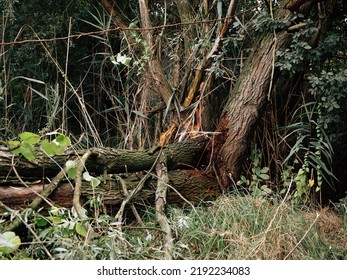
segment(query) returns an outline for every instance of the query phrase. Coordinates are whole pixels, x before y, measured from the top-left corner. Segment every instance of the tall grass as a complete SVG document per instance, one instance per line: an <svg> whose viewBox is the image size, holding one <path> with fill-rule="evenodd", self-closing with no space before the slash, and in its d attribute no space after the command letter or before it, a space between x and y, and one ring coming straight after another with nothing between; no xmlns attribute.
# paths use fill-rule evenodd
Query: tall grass
<svg viewBox="0 0 347 280"><path fill-rule="evenodd" d="M168 209L170 225L174 234L174 250L171 255L176 259L222 260L226 259L307 260L324 260L347 259L347 241L346 210L338 212L328 209L317 209L299 208L290 202L256 198L250 195L237 194L223 195L215 201L191 208L172 207ZM23 243L19 250L11 256L2 256L9 258L22 258L47 259L47 250L54 259L162 259L164 253L162 242L163 234L154 222L155 210L151 208L142 210L142 218L146 227L138 226L129 216L127 225L123 226L121 230L112 223L112 217L102 216L91 219L88 223L93 227L93 234L85 239L73 230L77 221L67 209L61 209L61 216L58 224L54 223L55 219L48 220L50 224L42 227L42 216L38 213L32 217L28 217L28 223L36 233L36 237L31 242Z"/></svg>
<svg viewBox="0 0 347 280"><path fill-rule="evenodd" d="M78 40L70 39L63 42L41 42L12 45L1 45L0 50L0 66L2 73L0 80L0 137L4 139L14 138L23 131L41 132L43 134L57 130L72 137L84 147L99 146L111 146L119 148L137 149L152 146L161 131L157 129L161 125L155 125L161 121L157 117L147 118L146 114L154 101L145 98L146 87L139 70L145 64L137 66L141 61L142 53L135 55L131 45L127 44L127 33L116 34L103 32L113 27L112 17L105 12L100 5L82 19L70 18L63 33L76 35L81 27L88 30L101 31L100 35L85 36ZM10 19L10 14L4 14L0 23L1 40L5 42L20 40L21 36L26 36L32 40L55 39L43 34L50 34L46 29L52 27L42 27L27 25L21 28L19 33L13 38L11 31L17 28ZM114 60L118 53L127 55L131 60L130 65L116 64ZM37 56L39 61L34 60Z"/></svg>
<svg viewBox="0 0 347 280"><path fill-rule="evenodd" d="M330 259L347 259L347 243L346 230L341 219L334 213L328 210L315 211L297 208L289 203L281 203L275 200L261 199L250 196L232 195L221 197L209 207L207 212L205 207L199 207L194 211L184 215L187 222L186 226L178 228L178 239L187 246L184 256L189 259ZM179 215L175 214L173 220L179 221Z"/></svg>

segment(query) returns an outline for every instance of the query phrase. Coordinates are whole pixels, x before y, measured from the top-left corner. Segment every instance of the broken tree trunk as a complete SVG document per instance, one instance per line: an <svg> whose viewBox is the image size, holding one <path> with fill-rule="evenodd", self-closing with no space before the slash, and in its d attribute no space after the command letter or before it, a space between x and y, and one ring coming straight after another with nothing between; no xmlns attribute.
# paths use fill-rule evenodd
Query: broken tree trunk
<svg viewBox="0 0 347 280"><path fill-rule="evenodd" d="M168 204L183 204L185 200L192 201L197 201L210 198L215 198L221 194L216 179L209 177L198 171L194 170L177 170L168 172L169 181L168 200ZM41 194L48 184L40 181L27 183L27 187L19 183L10 183L0 186L0 200L6 205L12 208L22 208L26 207L37 197L37 193ZM100 198L103 204L106 208L118 205L123 201L124 197L121 189L120 180L116 177L109 177L97 187L93 188L89 182L83 182L81 193L82 204L91 199ZM69 182L62 182L51 195L49 199L53 204L65 207L71 207L74 192L73 187ZM157 181L156 176L151 176L145 183L145 185L133 202L143 203L144 202L154 205L154 198ZM143 176L134 173L122 178L123 179L129 191L135 188Z"/></svg>
<svg viewBox="0 0 347 280"><path fill-rule="evenodd" d="M100 175L101 184L95 188L88 182L83 182L81 190L81 204L93 199L99 199L106 210L120 204L124 199L121 182L125 183L129 192L137 187L146 175L155 165L159 151L133 151L98 148L93 148L93 154L97 155L86 161L86 169L96 176ZM8 152L0 151L0 199L4 204L13 208L27 207L48 186L47 175L55 176L60 170L59 166L64 166L66 161L75 157L79 157L86 151L68 152L60 156L54 156L53 160L41 154L36 158L35 162L30 162L19 156L13 155ZM202 153L206 140L200 139L183 143L177 143L164 148L167 157L169 182L168 203L173 204L182 204L185 200L196 201L208 198L217 197L220 193L217 181L194 169L187 169L197 165ZM74 184L65 179L61 181L59 185L47 199L54 204L67 207L71 207L74 193ZM153 172L143 183L144 185L139 193L131 202L154 204L154 198L157 181L157 176ZM11 168L13 156L15 167L25 184L16 179ZM180 167L186 170L173 170ZM103 175L105 171L108 175Z"/></svg>
<svg viewBox="0 0 347 280"><path fill-rule="evenodd" d="M155 163L160 149L153 149L145 151L137 151L123 150L108 148L92 148L94 154L86 161L86 169L90 173L95 173L99 174L107 173L112 174L150 170ZM14 177L13 166L13 161L17 171L22 178L31 178L35 180L44 178L54 176L58 173L68 160L72 160L83 155L87 150L80 150L76 151L70 150L61 155L54 156L52 160L42 152L38 150L36 159L32 161L28 161L18 155L14 155L9 152L0 149L0 178L7 179ZM194 140L183 142L173 144L163 148L168 157L168 169L172 170L180 168L191 168L196 166L201 158L207 139L200 138Z"/></svg>

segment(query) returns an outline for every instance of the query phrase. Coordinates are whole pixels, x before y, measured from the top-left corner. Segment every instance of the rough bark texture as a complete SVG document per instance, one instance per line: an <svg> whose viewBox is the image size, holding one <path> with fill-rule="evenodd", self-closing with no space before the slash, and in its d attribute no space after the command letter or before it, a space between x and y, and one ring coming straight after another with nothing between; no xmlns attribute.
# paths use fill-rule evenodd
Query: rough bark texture
<svg viewBox="0 0 347 280"><path fill-rule="evenodd" d="M153 92L160 95L165 102L166 106L170 106L170 99L172 94L172 90L168 81L165 75L161 62L158 58L158 44L155 44L151 28L152 28L148 6L148 1L144 0L139 0L139 7L141 22L141 26L143 29L142 33L146 43L148 49L150 53L150 58L148 62L148 73L147 80L148 78L148 83Z"/></svg>
<svg viewBox="0 0 347 280"><path fill-rule="evenodd" d="M267 99L272 78L272 71L274 60L274 48L281 49L286 44L287 38L286 31L277 35L276 43L273 35L269 35L261 41L261 45L254 54L248 69L243 71L239 82L231 94L231 98L226 107L226 112L223 117L226 121L228 130L227 137L221 151L221 162L224 162L227 169L227 173L234 179L238 177L239 173L240 161L248 146L250 133L256 121L258 120L259 114Z"/></svg>
<svg viewBox="0 0 347 280"><path fill-rule="evenodd" d="M216 179L207 176L202 173L195 170L176 170L168 173L170 187L168 191L167 202L170 204L183 204L185 199L189 201L194 202L205 199L212 199L217 197L221 194ZM27 183L26 187L21 184L10 183L0 186L0 199L4 204L13 208L22 208L26 207L47 187L47 183L36 181L37 182ZM93 198L100 197L104 207L110 209L120 204L124 198L121 187L120 182L117 178L107 177L98 187L94 188L87 182L83 182L81 193L82 204ZM67 182L62 182L58 188L57 188L48 199L54 204L67 207L72 207L73 191L73 186ZM154 175L145 182L144 188L140 192L133 202L146 202L154 206L155 192L157 181ZM129 192L137 186L144 174L137 174L133 173L123 178Z"/></svg>
<svg viewBox="0 0 347 280"><path fill-rule="evenodd" d="M269 97L272 83L276 81L276 75L274 72L275 55L276 51L283 49L287 44L289 37L288 33L284 30L276 34L270 33L264 36L259 42L258 46L254 47L255 51L251 56L247 64L243 70L236 85L232 90L222 118L218 130L223 132L224 137L222 146L219 154L218 161L221 165L220 174L223 185L227 187L228 177L235 181L238 179L240 170L241 160L249 144L249 138L254 125L258 119L264 105ZM279 13L279 17L283 19L289 15L289 11L282 9Z"/></svg>
<svg viewBox="0 0 347 280"><path fill-rule="evenodd" d="M83 182L81 190L82 203L94 198L100 197L103 205L112 207L121 203L124 197L119 178L124 182L129 191L135 188L140 182L146 172L152 171L157 160L160 149L149 151L134 151L97 148L93 148L92 154L86 162L85 166L88 171L100 177L101 183L98 187L93 188L89 182ZM53 160L40 153L34 162L29 162L25 158L0 150L0 199L4 204L15 208L28 206L48 185L47 179L61 171L59 166L64 166L66 161L84 155L86 151L70 152L60 156L55 156ZM197 201L209 197L216 197L221 193L216 179L208 177L195 169L189 169L197 165L201 157L206 140L202 138L185 142L173 144L163 149L167 158L169 184L172 188L168 189L168 203L184 203L184 198L190 201ZM65 179L49 198L55 204L68 207L72 205L75 184ZM144 201L154 204L154 197L157 181L156 176L152 175L145 183L135 201ZM12 159L16 169L25 185L16 178L12 166ZM188 169L188 170L173 171L178 168Z"/></svg>
<svg viewBox="0 0 347 280"><path fill-rule="evenodd" d="M105 148L93 148L93 155L86 161L86 169L91 173L103 174L105 172L114 174L118 173L142 171L151 169L158 156L159 149L154 152L150 150L144 151L134 151ZM82 156L86 152L85 150L75 151L68 151L64 154L59 156L54 156L52 160L39 151L36 159L31 162L22 157L0 150L0 181L6 178L15 177L12 166L12 160L13 156L16 169L21 177L26 178L42 179L46 177L55 176L65 164L67 160ZM168 169L171 170L179 168L195 167L198 163L206 143L206 139L200 138L198 139L173 144L163 148L168 158Z"/></svg>
<svg viewBox="0 0 347 280"><path fill-rule="evenodd" d="M220 152L216 160L220 167L218 172L225 187L228 185L229 177L234 182L238 180L242 158L248 147L249 143L250 133L253 131L254 125L258 119L267 100L270 99L272 88L275 83L279 73L274 67L275 64L276 52L285 49L290 41L291 35L288 31L293 23L288 22L285 29L263 35L258 45L254 45L254 53L250 55L247 65L242 71L237 84L232 90L225 108L225 112L221 119L218 130L222 133L221 139L217 141L220 145ZM281 6L276 8L274 17L277 19L286 20L294 12L301 13L307 17L311 10L320 1L316 0L288 0L281 2ZM327 5L331 2L337 2L333 0L331 1L324 1ZM320 36L318 31L317 36Z"/></svg>

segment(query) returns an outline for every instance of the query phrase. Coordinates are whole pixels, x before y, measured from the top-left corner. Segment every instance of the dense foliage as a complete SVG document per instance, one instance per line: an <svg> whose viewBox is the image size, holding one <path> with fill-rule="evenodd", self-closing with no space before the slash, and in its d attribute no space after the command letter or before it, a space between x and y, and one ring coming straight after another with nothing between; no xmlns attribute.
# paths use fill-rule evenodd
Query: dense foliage
<svg viewBox="0 0 347 280"><path fill-rule="evenodd" d="M192 209L173 207L168 208L169 217L176 241L173 250L173 259L208 260L226 260L262 259L273 260L277 259L300 260L347 260L346 229L346 209L346 201L336 204L339 213L326 209L318 212L307 209L299 209L287 202L281 203L275 199L271 202L265 199L260 199L235 193L227 196L222 196L216 201L207 206L202 204ZM163 234L153 221L156 210L149 208L142 214L146 227L124 226L123 230L119 230L112 221L114 217L107 215L101 215L89 221L79 221L75 212L68 209L54 207L47 212L27 213L25 218L27 223L31 225L32 232L19 238L12 232L4 233L0 238L0 259L11 259L104 260L116 259L127 260L162 259L164 249L160 240ZM84 225L88 223L96 230L92 232L86 230ZM18 249L22 241L22 246Z"/></svg>
<svg viewBox="0 0 347 280"><path fill-rule="evenodd" d="M347 147L347 2L342 0L314 1L309 13L292 13L289 18L277 13L284 1L238 1L231 24L227 26L230 0L201 1L148 0L149 20L141 8L140 1L102 1L86 0L36 1L0 0L1 19L0 72L0 138L30 161L35 159L34 145L42 147L50 155L60 154L72 141L74 148L111 147L133 150L150 148L158 143L161 134L169 128L171 123L180 123L180 130L173 137L174 141L181 141L196 136L209 137L214 134L230 94L237 86L241 76L248 76L249 59L261 45L262 39L270 34L275 38L280 31L286 30L290 40L287 46L273 54L272 77L265 108L260 112L250 139L240 178L230 183L230 189L242 190L252 196L250 204L262 203L250 214L255 220L245 221L249 235L263 233L266 227L256 228L260 216L253 217L264 204L262 199L283 197L295 205L307 205L313 202L328 203L332 201L345 208ZM147 258L155 236L147 228L145 239L127 240L113 226L109 213L97 214L91 222L99 231L96 240L83 255L84 246L80 240L87 237L83 221L77 220L69 209L55 208L46 213L28 213L25 222L33 224L36 232L28 234L48 243L46 247L26 248L32 253L22 252L24 257L43 258L49 256L59 258ZM184 241L176 246L177 258L184 257L208 258L194 243L206 237L200 224L187 226L187 230L195 226L195 236L185 231L185 220L180 221L176 223L178 236L183 236ZM221 246L230 246L230 253L241 245L242 239L233 244L230 229L227 225L221 233L211 227L206 252L219 255ZM304 241L297 257L318 258L346 258L346 248L335 247L325 255L326 240L309 239L323 250L307 256ZM13 248L1 253L8 255L18 248L18 238L10 231L1 236L0 241ZM292 226L308 232L305 216ZM254 252L258 241L246 235L250 247L245 252ZM264 219L274 216L274 208L266 204ZM192 91L200 93L185 106L186 99ZM194 211L183 218L199 222ZM246 258L247 254L223 255L223 257ZM301 238L294 235L295 240L285 240L292 245ZM204 167L204 172L215 175L215 171ZM54 252L53 256L45 250L49 246ZM293 253L279 251L280 257ZM286 227L286 223L275 229L281 231ZM172 93L165 99L165 89ZM270 256L254 254L254 258ZM202 75L195 83L200 69ZM153 246L160 254L162 248ZM219 211L207 215L221 215ZM78 243L77 247L70 248L74 242ZM185 252L187 244L192 247Z"/></svg>

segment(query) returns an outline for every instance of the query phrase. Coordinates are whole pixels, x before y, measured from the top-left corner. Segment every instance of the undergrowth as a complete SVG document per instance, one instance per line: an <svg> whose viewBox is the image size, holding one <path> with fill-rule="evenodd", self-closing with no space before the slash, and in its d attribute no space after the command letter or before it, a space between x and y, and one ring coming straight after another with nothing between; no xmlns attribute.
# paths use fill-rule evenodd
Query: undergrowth
<svg viewBox="0 0 347 280"><path fill-rule="evenodd" d="M314 260L347 259L346 211L343 207L343 201L335 205L335 209L321 209L313 210L297 207L288 202L267 198L257 198L251 195L232 194L221 197L215 201L191 208L169 207L168 213L175 240L174 252L172 254L175 259L219 260L224 259L258 259L281 260L285 259ZM163 259L162 233L154 222L155 211L148 207L142 214L146 227L140 227L134 222L129 222L127 226L120 227L110 216L104 215L88 221L90 227L87 233L81 230L81 224L70 209L59 208L44 217L40 212L26 216L26 225L33 229L24 236L20 236L22 243L14 253L0 255L0 259L147 259Z"/></svg>

